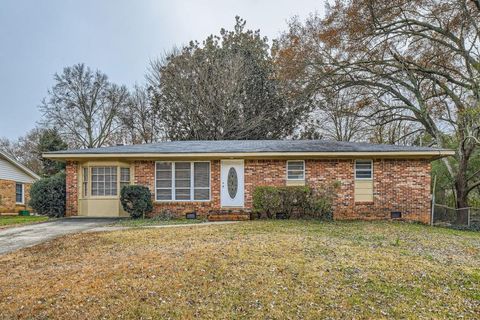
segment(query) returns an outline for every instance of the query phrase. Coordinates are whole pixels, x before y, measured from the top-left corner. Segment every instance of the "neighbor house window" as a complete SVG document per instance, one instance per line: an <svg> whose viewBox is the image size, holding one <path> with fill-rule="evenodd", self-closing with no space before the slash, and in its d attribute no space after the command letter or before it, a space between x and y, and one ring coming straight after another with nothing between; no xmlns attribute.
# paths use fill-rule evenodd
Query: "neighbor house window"
<svg viewBox="0 0 480 320"><path fill-rule="evenodd" d="M290 180L304 180L305 178L305 162L302 160L297 160L293 161L287 161L287 179Z"/></svg>
<svg viewBox="0 0 480 320"><path fill-rule="evenodd" d="M117 196L117 167L91 167L91 196Z"/></svg>
<svg viewBox="0 0 480 320"><path fill-rule="evenodd" d="M82 184L83 196L86 197L88 196L88 188L89 176L89 172L88 167L84 167L86 168L83 168L83 182Z"/></svg>
<svg viewBox="0 0 480 320"><path fill-rule="evenodd" d="M23 204L24 202L24 184L20 183L16 183L16 203L19 204Z"/></svg>
<svg viewBox="0 0 480 320"><path fill-rule="evenodd" d="M129 185L130 183L130 168L120 168L120 190L125 186Z"/></svg>
<svg viewBox="0 0 480 320"><path fill-rule="evenodd" d="M360 180L371 180L373 176L373 165L371 160L356 160L355 163L355 179Z"/></svg>
<svg viewBox="0 0 480 320"><path fill-rule="evenodd" d="M156 162L156 200L161 201L175 200L178 201L202 201L210 199L210 162Z"/></svg>

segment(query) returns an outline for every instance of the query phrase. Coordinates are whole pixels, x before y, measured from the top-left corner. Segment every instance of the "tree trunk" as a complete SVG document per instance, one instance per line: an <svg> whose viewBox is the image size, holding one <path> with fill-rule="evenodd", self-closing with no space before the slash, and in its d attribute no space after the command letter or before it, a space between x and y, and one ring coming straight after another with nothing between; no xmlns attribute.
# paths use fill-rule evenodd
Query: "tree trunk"
<svg viewBox="0 0 480 320"><path fill-rule="evenodd" d="M468 224L468 210L461 210L468 207L468 192L467 169L467 165L468 161L464 161L465 157L462 157L459 162L458 170L455 182L456 200L457 215L456 224L464 225Z"/></svg>

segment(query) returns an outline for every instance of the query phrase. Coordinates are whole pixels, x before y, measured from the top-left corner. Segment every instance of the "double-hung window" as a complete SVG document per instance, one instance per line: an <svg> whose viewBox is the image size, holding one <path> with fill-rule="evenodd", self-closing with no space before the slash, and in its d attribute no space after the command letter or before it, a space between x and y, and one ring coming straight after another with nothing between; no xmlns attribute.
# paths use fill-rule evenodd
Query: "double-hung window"
<svg viewBox="0 0 480 320"><path fill-rule="evenodd" d="M156 162L156 201L205 201L210 199L210 162Z"/></svg>
<svg viewBox="0 0 480 320"><path fill-rule="evenodd" d="M355 163L355 179L358 180L371 180L373 176L372 167L373 167L372 162L371 160L356 160Z"/></svg>
<svg viewBox="0 0 480 320"><path fill-rule="evenodd" d="M88 191L89 175L89 171L88 167L84 167L83 170L83 180L82 187L83 197L87 197L88 195Z"/></svg>
<svg viewBox="0 0 480 320"><path fill-rule="evenodd" d="M121 167L120 170L120 190L125 186L130 185L130 168L125 167Z"/></svg>
<svg viewBox="0 0 480 320"><path fill-rule="evenodd" d="M16 190L15 188L16 194L16 203L19 204L24 204L24 184L22 183L16 183Z"/></svg>
<svg viewBox="0 0 480 320"><path fill-rule="evenodd" d="M305 162L302 160L290 160L288 161L287 162L287 180L304 180L305 178Z"/></svg>

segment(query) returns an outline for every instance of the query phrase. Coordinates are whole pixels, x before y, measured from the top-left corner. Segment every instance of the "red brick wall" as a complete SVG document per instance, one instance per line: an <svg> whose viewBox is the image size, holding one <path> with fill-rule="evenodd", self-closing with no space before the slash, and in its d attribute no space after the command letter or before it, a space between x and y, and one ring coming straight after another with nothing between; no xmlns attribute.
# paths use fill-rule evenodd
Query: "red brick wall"
<svg viewBox="0 0 480 320"><path fill-rule="evenodd" d="M78 162L72 161L67 161L66 166L66 216L77 216L78 214Z"/></svg>
<svg viewBox="0 0 480 320"><path fill-rule="evenodd" d="M338 180L340 185L334 204L334 219L389 219L391 211L401 211L404 219L428 223L430 219L430 162L426 160L400 160L380 159L374 160L374 201L370 203L355 203L354 194L354 160L306 160L306 184L313 187L320 187ZM286 167L286 160L245 160L245 209L252 209L252 196L254 188L262 185L281 186L285 185ZM220 160L212 160L211 165L211 202L155 202L153 215L159 214L163 209L168 209L180 216L189 211L195 211L200 215L206 215L212 210L220 210ZM77 162L67 162L67 215L77 215L78 197ZM155 174L155 161L135 161L134 166L134 184L149 186L154 196Z"/></svg>
<svg viewBox="0 0 480 320"><path fill-rule="evenodd" d="M173 202L154 202L154 210L151 215L155 215L161 213L165 208L179 216L183 216L187 212L196 211L198 215L206 216L211 210L220 209L220 160L213 160L211 163L211 201L206 202L204 201L187 201L183 202L179 201ZM153 198L155 193L154 187L155 185L155 161L136 161L134 164L134 184L143 185L149 187L152 193Z"/></svg>
<svg viewBox="0 0 480 320"><path fill-rule="evenodd" d="M391 211L401 211L403 219L412 221L429 222L431 206L430 175L431 166L428 160L402 160L376 159L373 166L374 186L374 201L370 203L355 203L354 194L354 173L353 168L354 160L306 160L306 177L308 185L314 186L332 182L336 180L340 181L340 188L337 192L334 207L334 215L336 219L362 219L369 220L390 218Z"/></svg>

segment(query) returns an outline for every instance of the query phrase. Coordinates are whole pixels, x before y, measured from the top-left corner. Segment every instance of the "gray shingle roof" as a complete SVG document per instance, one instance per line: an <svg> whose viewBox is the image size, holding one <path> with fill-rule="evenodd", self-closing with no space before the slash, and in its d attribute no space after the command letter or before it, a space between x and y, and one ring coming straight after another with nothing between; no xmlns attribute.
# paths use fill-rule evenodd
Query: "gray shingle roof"
<svg viewBox="0 0 480 320"><path fill-rule="evenodd" d="M87 149L80 149L51 152L46 154L114 154L118 153L127 154L154 154L158 153L167 154L198 153L246 153L279 152L285 153L292 152L400 152L443 151L446 149L431 148L427 147L392 145L362 143L344 142L321 140L220 140L216 141L183 141L165 142L150 144L144 144L106 147Z"/></svg>

